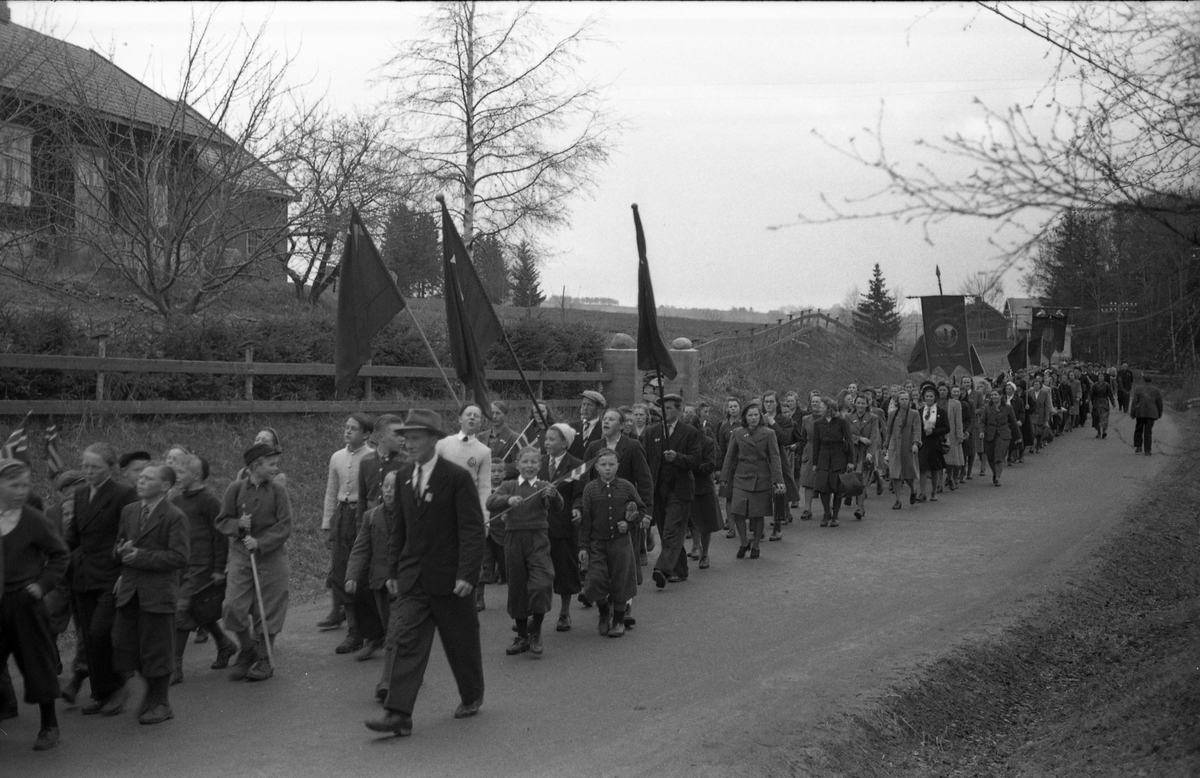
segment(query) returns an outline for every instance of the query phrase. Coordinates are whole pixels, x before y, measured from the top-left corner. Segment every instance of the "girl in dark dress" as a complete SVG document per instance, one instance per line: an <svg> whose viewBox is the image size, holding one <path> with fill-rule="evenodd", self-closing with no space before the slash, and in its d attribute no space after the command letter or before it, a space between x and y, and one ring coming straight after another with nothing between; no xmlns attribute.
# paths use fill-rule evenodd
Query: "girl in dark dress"
<svg viewBox="0 0 1200 778"><path fill-rule="evenodd" d="M831 398L825 397L823 401L823 415L813 423L813 445L812 452L814 471L814 490L820 499L823 510L822 527L837 527L842 491L840 476L845 473L851 461L853 442L848 421L837 412L837 403Z"/></svg>
<svg viewBox="0 0 1200 778"><path fill-rule="evenodd" d="M50 628L49 617L43 597L57 585L67 570L69 558L66 546L40 512L26 504L30 490L30 468L24 462L0 458L0 579L4 583L0 595L0 666L6 666L10 655L14 657L24 681L25 702L39 705L41 722L33 749L40 751L52 749L59 743L59 731L54 702L59 695L56 665L56 651Z"/></svg>
<svg viewBox="0 0 1200 778"><path fill-rule="evenodd" d="M950 428L945 411L938 407L938 390L930 384L922 390L923 406L920 410L921 442L918 454L918 459L921 483L921 493L916 501L920 502L937 500L936 489L945 467L943 446Z"/></svg>

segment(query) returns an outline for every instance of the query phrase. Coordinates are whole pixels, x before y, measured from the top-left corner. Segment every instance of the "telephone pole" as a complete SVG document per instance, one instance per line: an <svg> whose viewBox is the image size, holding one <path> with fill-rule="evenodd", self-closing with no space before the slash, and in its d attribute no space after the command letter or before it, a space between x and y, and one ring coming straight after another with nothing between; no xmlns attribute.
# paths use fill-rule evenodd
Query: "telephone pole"
<svg viewBox="0 0 1200 778"><path fill-rule="evenodd" d="M1116 364L1119 365L1122 360L1122 314L1126 314L1136 312L1138 305L1136 302L1129 302L1111 301L1100 306L1100 312L1105 313L1115 313L1116 317L1117 331L1117 341Z"/></svg>

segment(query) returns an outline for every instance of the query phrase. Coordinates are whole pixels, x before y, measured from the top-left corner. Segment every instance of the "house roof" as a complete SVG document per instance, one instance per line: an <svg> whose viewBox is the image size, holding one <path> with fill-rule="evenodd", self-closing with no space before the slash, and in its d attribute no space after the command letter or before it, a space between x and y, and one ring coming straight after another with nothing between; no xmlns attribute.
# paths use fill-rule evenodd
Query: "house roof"
<svg viewBox="0 0 1200 778"><path fill-rule="evenodd" d="M97 113L118 122L145 128L165 130L218 145L240 146L236 142L188 104L163 97L100 54L13 23L0 23L0 90L31 101L81 108ZM297 193L266 165L256 159L246 168L249 187L295 198ZM243 148L240 153L250 156Z"/></svg>

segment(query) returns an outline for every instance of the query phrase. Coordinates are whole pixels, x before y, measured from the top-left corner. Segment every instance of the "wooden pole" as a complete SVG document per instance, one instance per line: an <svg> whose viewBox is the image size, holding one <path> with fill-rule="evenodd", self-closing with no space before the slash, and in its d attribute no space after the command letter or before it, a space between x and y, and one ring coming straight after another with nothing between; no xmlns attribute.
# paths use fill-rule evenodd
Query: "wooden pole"
<svg viewBox="0 0 1200 778"><path fill-rule="evenodd" d="M405 305L405 309L409 312L410 316L419 335L434 361L443 378L451 397L458 403L463 402L459 398L450 381L436 354L432 348L423 330L410 305Z"/></svg>
<svg viewBox="0 0 1200 778"><path fill-rule="evenodd" d="M102 370L98 370L96 376L96 400L103 403L105 396L105 372ZM98 355L101 359L106 357L106 348L107 334L102 334L97 337L98 343Z"/></svg>
<svg viewBox="0 0 1200 778"><path fill-rule="evenodd" d="M523 385L532 402L533 410L537 417L543 429L548 429L549 427L538 403L540 398L534 391L522 368L506 331L501 327L503 337L506 347L516 366Z"/></svg>
<svg viewBox="0 0 1200 778"><path fill-rule="evenodd" d="M254 377L252 373L247 372L244 383L244 394L245 400L250 401L254 400ZM253 345L248 343L244 347L244 361L248 365L253 364L253 354L254 352Z"/></svg>

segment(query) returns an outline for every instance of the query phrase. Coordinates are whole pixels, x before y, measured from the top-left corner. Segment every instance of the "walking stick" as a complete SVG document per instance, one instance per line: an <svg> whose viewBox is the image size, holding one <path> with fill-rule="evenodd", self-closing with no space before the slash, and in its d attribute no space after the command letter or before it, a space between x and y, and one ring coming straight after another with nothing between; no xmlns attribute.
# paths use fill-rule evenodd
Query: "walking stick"
<svg viewBox="0 0 1200 778"><path fill-rule="evenodd" d="M273 671L274 668L273 651L266 622L266 616L259 574L256 559L256 550L250 553L251 565L257 603L260 614L260 619L268 661Z"/></svg>

